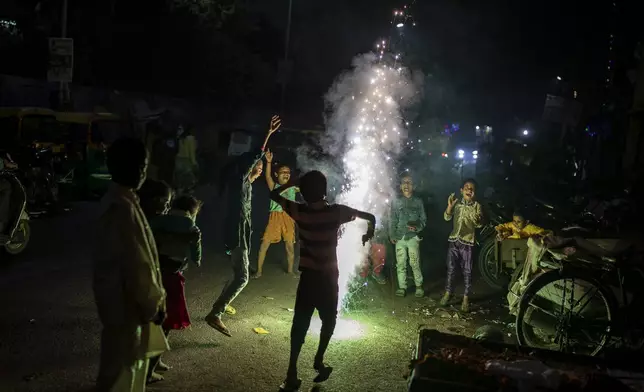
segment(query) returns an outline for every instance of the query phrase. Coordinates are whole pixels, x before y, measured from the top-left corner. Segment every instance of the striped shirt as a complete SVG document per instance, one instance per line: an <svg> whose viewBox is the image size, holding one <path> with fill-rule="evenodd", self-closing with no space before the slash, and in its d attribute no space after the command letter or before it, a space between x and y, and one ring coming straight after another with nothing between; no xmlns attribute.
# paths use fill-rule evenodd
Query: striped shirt
<svg viewBox="0 0 644 392"><path fill-rule="evenodd" d="M357 210L344 205L334 204L315 209L307 205L285 200L285 210L294 220L298 226L300 242L300 270L315 270L325 272L338 273L338 263L336 250L338 242L338 234L341 225L353 221L357 215Z"/></svg>

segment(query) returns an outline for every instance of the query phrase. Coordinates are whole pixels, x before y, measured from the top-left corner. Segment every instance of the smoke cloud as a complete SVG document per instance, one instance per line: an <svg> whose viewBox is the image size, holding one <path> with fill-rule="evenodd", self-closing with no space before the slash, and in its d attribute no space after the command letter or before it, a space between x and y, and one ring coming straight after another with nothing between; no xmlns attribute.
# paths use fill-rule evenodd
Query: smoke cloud
<svg viewBox="0 0 644 392"><path fill-rule="evenodd" d="M358 56L353 61L351 69L338 77L325 96L325 117L326 133L320 138L318 146L303 146L298 151L298 166L304 170L321 170L328 178L330 201L347 205L353 208L375 214L377 221L376 231L381 230L397 185L393 176L397 168L397 158L401 151L406 135L402 114L404 109L413 103L420 88L414 83L408 70L393 63L387 64L372 53ZM361 239L367 228L367 223L360 219L345 226L338 243L338 253L340 276L340 298L345 299L353 279L367 258L370 244L363 246Z"/></svg>

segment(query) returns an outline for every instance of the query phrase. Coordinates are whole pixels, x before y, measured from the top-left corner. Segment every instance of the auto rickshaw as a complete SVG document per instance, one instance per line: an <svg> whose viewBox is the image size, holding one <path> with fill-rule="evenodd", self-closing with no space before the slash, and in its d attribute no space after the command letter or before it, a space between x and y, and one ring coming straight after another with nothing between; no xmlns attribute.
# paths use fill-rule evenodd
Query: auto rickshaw
<svg viewBox="0 0 644 392"><path fill-rule="evenodd" d="M129 133L130 128L120 116L112 113L102 112L57 112L55 115L58 122L67 128L67 132L69 136L68 149L68 157L70 164L62 178L63 182L71 183L80 192L83 197L102 195L106 189L111 178L107 170L105 153L108 146L115 140Z"/></svg>
<svg viewBox="0 0 644 392"><path fill-rule="evenodd" d="M37 144L38 147L51 148L53 152L58 153L64 149L64 144L60 143L61 135L58 129L55 112L52 109L32 107L2 107L0 110L0 144L6 147L21 147L27 145Z"/></svg>

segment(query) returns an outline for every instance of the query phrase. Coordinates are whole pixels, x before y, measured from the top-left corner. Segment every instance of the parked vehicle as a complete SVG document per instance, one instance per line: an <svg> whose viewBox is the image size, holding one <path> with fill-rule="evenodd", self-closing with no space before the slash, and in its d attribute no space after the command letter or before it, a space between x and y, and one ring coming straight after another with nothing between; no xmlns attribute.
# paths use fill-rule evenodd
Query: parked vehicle
<svg viewBox="0 0 644 392"><path fill-rule="evenodd" d="M496 239L495 225L512 221L512 212L506 208L499 202L487 204L488 221L481 231L479 243L480 247L477 260L478 268L483 279L491 287L505 290L517 265L517 257L524 257L523 247L516 247L516 241L505 245L506 252L501 251L501 245ZM541 200L534 198L528 208L528 216L537 218L536 224L546 229L566 237L582 236L588 238L594 238L604 236L602 221L597 219L594 215L584 210L576 215L570 212L560 213L561 210ZM575 211L573 206L565 211Z"/></svg>
<svg viewBox="0 0 644 392"><path fill-rule="evenodd" d="M9 211L10 211L9 222L0 234L0 246L2 246L2 250L10 255L17 255L23 252L29 243L31 233L29 221L29 216L26 209L26 192L17 176L9 170L4 170L0 172L0 181L6 181L11 185Z"/></svg>
<svg viewBox="0 0 644 392"><path fill-rule="evenodd" d="M557 249L548 249L539 263L546 271L533 278L521 294L516 313L516 334L520 345L586 355L597 355L609 345L614 344L632 350L641 350L644 344L644 316L641 311L644 301L640 288L644 285L644 273L640 267L641 258L635 253L630 245L620 240L575 238L567 241Z"/></svg>

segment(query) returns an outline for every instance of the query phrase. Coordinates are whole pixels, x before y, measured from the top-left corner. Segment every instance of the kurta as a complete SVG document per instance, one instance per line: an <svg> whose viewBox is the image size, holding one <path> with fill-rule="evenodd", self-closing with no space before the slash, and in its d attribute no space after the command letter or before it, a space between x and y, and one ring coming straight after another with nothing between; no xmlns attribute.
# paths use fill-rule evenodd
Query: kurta
<svg viewBox="0 0 644 392"><path fill-rule="evenodd" d="M165 309L165 293L163 289L156 245L147 221L139 205L138 198L131 189L113 183L101 201L94 257L94 271L93 288L99 317L103 326L101 341L101 356L97 387L98 391L144 391L147 359L168 349L167 342L160 326L150 323L158 311Z"/></svg>

